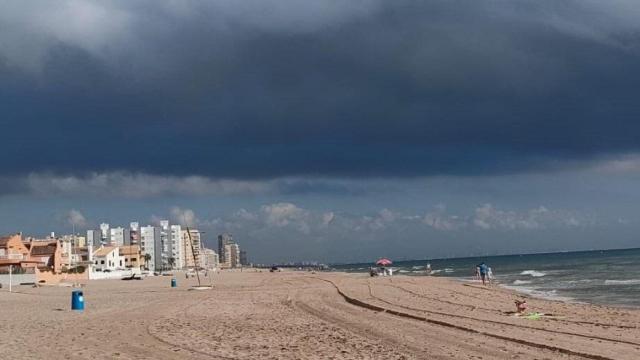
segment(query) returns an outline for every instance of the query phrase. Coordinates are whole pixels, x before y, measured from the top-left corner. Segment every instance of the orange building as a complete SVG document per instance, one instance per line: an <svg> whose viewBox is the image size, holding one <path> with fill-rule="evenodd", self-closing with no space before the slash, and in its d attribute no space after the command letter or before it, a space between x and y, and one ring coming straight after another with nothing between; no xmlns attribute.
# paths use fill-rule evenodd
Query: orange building
<svg viewBox="0 0 640 360"><path fill-rule="evenodd" d="M22 237L22 233L14 235L0 237L0 267L5 268L11 265L15 267L35 274L38 281L57 282L61 280L62 266L62 254L60 244L58 240L32 240L25 242Z"/></svg>
<svg viewBox="0 0 640 360"><path fill-rule="evenodd" d="M27 265L30 261L29 255L30 251L28 245L23 242L21 234L16 234L14 235L0 237L0 266L5 267L11 265L18 267L23 267L23 264Z"/></svg>
<svg viewBox="0 0 640 360"><path fill-rule="evenodd" d="M120 255L125 258L125 268L136 268L140 269L143 264L140 247L137 245L132 245L128 246L119 246Z"/></svg>
<svg viewBox="0 0 640 360"><path fill-rule="evenodd" d="M44 241L32 241L30 243L30 260L37 261L39 270L51 271L56 274L62 273L62 253L60 244L58 240Z"/></svg>

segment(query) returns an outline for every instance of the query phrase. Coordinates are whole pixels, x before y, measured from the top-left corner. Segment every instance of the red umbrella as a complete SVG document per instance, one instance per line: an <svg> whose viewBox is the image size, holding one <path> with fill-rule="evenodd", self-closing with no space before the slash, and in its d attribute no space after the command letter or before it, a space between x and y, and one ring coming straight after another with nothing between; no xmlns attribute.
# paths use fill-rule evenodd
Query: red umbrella
<svg viewBox="0 0 640 360"><path fill-rule="evenodd" d="M380 258L376 263L376 265L381 266L388 266L392 264L392 261L386 258Z"/></svg>

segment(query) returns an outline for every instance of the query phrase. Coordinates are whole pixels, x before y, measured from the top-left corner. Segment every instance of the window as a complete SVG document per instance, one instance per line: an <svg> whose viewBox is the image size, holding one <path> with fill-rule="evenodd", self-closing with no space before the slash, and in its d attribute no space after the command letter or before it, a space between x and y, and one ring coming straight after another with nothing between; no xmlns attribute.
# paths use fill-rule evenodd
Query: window
<svg viewBox="0 0 640 360"><path fill-rule="evenodd" d="M105 263L105 261L103 260L101 260L101 264L104 265Z"/></svg>

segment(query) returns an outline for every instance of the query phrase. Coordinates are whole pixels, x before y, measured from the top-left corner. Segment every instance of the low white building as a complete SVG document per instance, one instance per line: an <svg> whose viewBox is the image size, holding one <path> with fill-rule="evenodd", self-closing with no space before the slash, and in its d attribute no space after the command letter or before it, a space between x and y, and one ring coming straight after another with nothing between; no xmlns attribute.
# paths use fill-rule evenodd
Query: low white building
<svg viewBox="0 0 640 360"><path fill-rule="evenodd" d="M219 266L219 257L217 253L213 250L211 249L205 248L202 250L201 259L201 267L208 270L213 270L218 268Z"/></svg>
<svg viewBox="0 0 640 360"><path fill-rule="evenodd" d="M96 250L93 254L93 269L96 271L113 271L125 268L125 257L120 255L119 248L110 246L103 246Z"/></svg>

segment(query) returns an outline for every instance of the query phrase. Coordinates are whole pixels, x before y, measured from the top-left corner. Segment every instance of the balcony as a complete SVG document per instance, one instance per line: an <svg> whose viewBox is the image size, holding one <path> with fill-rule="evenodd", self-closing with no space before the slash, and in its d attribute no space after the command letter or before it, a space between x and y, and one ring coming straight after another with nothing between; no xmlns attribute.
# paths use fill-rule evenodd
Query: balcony
<svg viewBox="0 0 640 360"><path fill-rule="evenodd" d="M6 254L4 255L0 255L0 260L26 260L26 256L25 256L22 254Z"/></svg>

